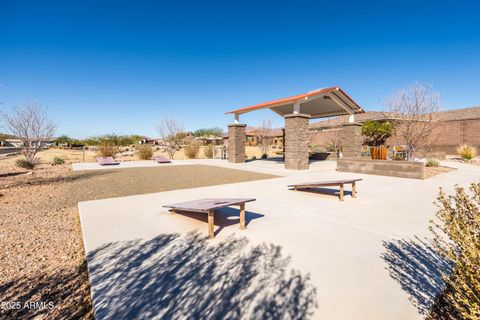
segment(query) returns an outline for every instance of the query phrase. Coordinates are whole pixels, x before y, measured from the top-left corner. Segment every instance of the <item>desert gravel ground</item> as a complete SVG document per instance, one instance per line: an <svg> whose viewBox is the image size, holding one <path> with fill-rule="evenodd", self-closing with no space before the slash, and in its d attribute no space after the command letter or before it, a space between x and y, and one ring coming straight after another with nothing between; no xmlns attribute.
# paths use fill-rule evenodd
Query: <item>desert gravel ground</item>
<svg viewBox="0 0 480 320"><path fill-rule="evenodd" d="M425 167L425 170L424 175L425 173L424 179L427 179L434 176L451 171L456 169L452 168L443 166L440 166L436 167Z"/></svg>
<svg viewBox="0 0 480 320"><path fill-rule="evenodd" d="M140 168L79 172L72 172L67 165L56 166L44 165L31 172L8 165L0 166L0 304L0 318L15 319L93 319L89 290L77 203L82 201L221 184L272 178L275 176L209 166L198 165L156 168Z"/></svg>

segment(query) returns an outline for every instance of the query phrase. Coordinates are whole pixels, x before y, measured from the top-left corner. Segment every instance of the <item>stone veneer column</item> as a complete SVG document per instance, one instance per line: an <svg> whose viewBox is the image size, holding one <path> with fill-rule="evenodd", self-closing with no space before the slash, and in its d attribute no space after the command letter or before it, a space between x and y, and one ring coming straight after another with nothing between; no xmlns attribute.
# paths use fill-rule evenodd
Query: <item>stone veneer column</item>
<svg viewBox="0 0 480 320"><path fill-rule="evenodd" d="M245 124L231 124L227 126L229 130L228 149L228 161L232 163L245 163L245 142L246 138L245 134L246 126Z"/></svg>
<svg viewBox="0 0 480 320"><path fill-rule="evenodd" d="M361 133L361 125L356 123L344 124L342 130L342 137L343 155L345 158L349 158L360 157L361 155L362 136Z"/></svg>
<svg viewBox="0 0 480 320"><path fill-rule="evenodd" d="M305 170L309 168L309 151L308 147L309 141L309 132L308 128L310 116L305 114L297 113L295 114L285 115L285 169L301 170Z"/></svg>

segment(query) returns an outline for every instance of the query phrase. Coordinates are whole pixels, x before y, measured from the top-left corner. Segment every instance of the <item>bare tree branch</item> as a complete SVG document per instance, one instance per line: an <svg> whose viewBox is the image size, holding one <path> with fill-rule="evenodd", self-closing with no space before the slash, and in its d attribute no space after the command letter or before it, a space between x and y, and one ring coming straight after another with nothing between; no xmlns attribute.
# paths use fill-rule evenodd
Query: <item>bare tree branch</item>
<svg viewBox="0 0 480 320"><path fill-rule="evenodd" d="M268 155L268 150L269 152L272 142L272 127L270 119L266 118L264 118L260 126L259 127L259 131L260 147L262 155Z"/></svg>
<svg viewBox="0 0 480 320"><path fill-rule="evenodd" d="M168 117L164 117L160 122L161 123L157 126L157 130L163 142L170 159L173 159L175 153L177 149L185 135L183 129L183 125L173 118Z"/></svg>
<svg viewBox="0 0 480 320"><path fill-rule="evenodd" d="M12 134L22 141L23 149L23 154L28 162L33 163L36 161L36 154L44 148L47 142L51 141L54 135L56 127L56 124L52 122L48 115L47 109L40 106L36 103L29 102L23 106L15 108L11 114L4 114L3 116L6 127L10 132Z"/></svg>
<svg viewBox="0 0 480 320"><path fill-rule="evenodd" d="M341 117L337 117L332 120L333 124L332 128L330 128L324 131L327 140L331 147L333 152L335 152L335 153L338 158L342 155L340 155L343 142L343 136L341 124Z"/></svg>
<svg viewBox="0 0 480 320"><path fill-rule="evenodd" d="M439 112L441 108L441 104L439 94L433 90L431 86L427 86L419 84L415 84L404 89L396 91L387 101L386 104L390 112L393 113L396 120L395 133L398 139L406 146L407 160L413 160L415 154L420 148L428 149L432 144L434 138L432 134L441 119Z"/></svg>

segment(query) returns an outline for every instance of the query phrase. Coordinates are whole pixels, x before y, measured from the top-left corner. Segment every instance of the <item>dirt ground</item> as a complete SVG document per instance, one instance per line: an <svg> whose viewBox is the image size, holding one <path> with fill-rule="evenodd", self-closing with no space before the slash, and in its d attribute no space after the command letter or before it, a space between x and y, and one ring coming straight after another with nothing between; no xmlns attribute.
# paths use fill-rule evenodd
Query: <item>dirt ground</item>
<svg viewBox="0 0 480 320"><path fill-rule="evenodd" d="M85 154L82 150L51 148L42 151L38 153L38 158L40 158L41 162L47 164L51 164L56 156L57 157L62 158L66 163L81 162L93 162L98 155L96 151L85 150ZM258 159L262 156L260 147L250 146L246 146L246 155L249 160L254 156ZM23 156L20 155L6 158L0 160L0 166L13 165L16 160L23 158ZM128 161L139 160L138 155L134 154L132 155L118 155L115 159L122 161ZM174 160L183 160L188 159L186 158L183 148L175 153ZM168 158L168 154L159 150L155 150L154 155L161 155ZM270 149L268 156L276 156L277 149ZM203 153L203 146L200 149L198 158L204 158ZM132 148L124 148L125 154L134 149Z"/></svg>
<svg viewBox="0 0 480 320"><path fill-rule="evenodd" d="M424 172L425 174L424 179L427 179L434 176L445 173L450 171L455 170L455 169L443 166L439 166L437 167L425 167L425 171Z"/></svg>
<svg viewBox="0 0 480 320"><path fill-rule="evenodd" d="M0 167L0 301L0 319L93 319L77 202L81 201L219 184L271 178L275 176L201 165L155 168L142 168L80 172L72 172L69 165L52 166L43 165L31 172L2 163Z"/></svg>

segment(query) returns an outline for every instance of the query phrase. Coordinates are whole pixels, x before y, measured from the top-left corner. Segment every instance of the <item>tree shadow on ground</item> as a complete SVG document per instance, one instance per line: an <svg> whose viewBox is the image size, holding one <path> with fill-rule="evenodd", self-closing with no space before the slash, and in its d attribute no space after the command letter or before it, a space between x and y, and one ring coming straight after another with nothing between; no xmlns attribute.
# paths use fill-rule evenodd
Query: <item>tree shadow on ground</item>
<svg viewBox="0 0 480 320"><path fill-rule="evenodd" d="M52 184L57 183L65 183L86 180L93 177L110 174L113 172L106 170L99 170L93 171L88 172L76 172L70 173L66 175L62 175L51 177L37 177L34 175L30 176L27 180L19 180L18 182L10 184L9 185L10 188L15 187L27 185L33 185L35 186Z"/></svg>
<svg viewBox="0 0 480 320"><path fill-rule="evenodd" d="M206 242L204 234L190 233L182 237L176 234L164 234L147 241L143 240L109 243L88 254L90 282L94 299L95 315L97 319L130 319L137 318L150 319L154 318L165 319L304 319L309 317L316 307L316 289L310 282L309 276L289 268L290 259L282 256L280 246L262 244L257 246L249 246L247 238L237 238L232 236L219 243Z"/></svg>
<svg viewBox="0 0 480 320"><path fill-rule="evenodd" d="M215 232L215 236L219 234L224 228L229 226L236 225L240 226L240 213L239 209L228 207L215 210L214 225L219 227ZM196 212L192 212L179 210L175 210L175 213L171 214L179 214L184 216L188 218L192 218L203 222L208 223L208 216L206 213ZM252 220L259 219L265 216L262 214L250 211L245 211L245 224L248 228L248 226Z"/></svg>
<svg viewBox="0 0 480 320"><path fill-rule="evenodd" d="M21 171L23 172L12 172L0 174L0 178L4 178L16 176L28 174L30 172L26 171Z"/></svg>
<svg viewBox="0 0 480 320"><path fill-rule="evenodd" d="M386 250L382 255L383 260L387 263L387 269L391 277L399 282L403 290L409 294L410 300L415 306L421 314L425 315L429 313L437 298L444 289L444 282L441 275L451 269L451 264L438 253L427 240L422 240L417 237L413 240L396 240L384 242L384 246Z"/></svg>
<svg viewBox="0 0 480 320"><path fill-rule="evenodd" d="M27 278L23 277L0 285L0 302L7 302L9 306L3 306L0 310L0 319L93 319L88 281L88 276L86 270L86 262L76 268L66 269L59 269L55 271L47 272ZM41 308L40 304L34 307L28 305L33 302L44 303ZM48 303L53 303L53 308L49 307ZM16 302L20 305L11 304Z"/></svg>

